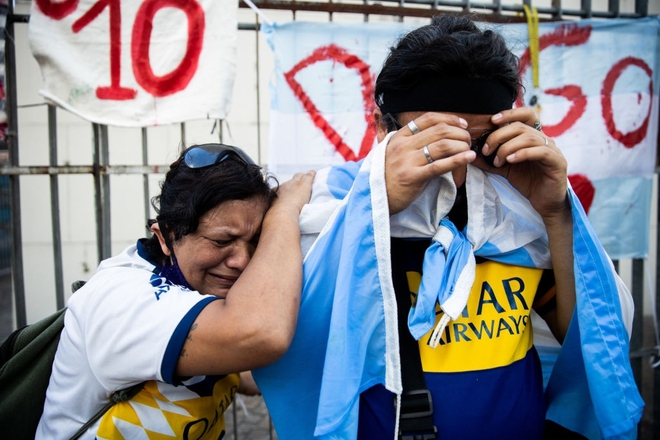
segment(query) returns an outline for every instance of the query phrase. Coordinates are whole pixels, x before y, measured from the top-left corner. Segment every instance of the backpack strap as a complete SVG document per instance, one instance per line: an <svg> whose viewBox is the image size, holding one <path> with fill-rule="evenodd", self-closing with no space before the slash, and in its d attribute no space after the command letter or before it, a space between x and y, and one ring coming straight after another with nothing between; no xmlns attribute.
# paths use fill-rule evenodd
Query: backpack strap
<svg viewBox="0 0 660 440"><path fill-rule="evenodd" d="M410 333L407 323L408 315L411 307L410 290L408 284L404 261L405 249L398 240L392 240L392 267L393 285L397 302L397 315L399 335L399 346L401 361L401 370L403 390L401 397L398 440L432 440L438 437L437 429L433 421L433 409L432 396L425 383L418 343Z"/></svg>
<svg viewBox="0 0 660 440"><path fill-rule="evenodd" d="M99 419L113 406L117 403L124 402L130 400L141 391L146 382L141 382L128 388L116 391L110 395L108 403L105 405L82 426L70 440L77 440Z"/></svg>

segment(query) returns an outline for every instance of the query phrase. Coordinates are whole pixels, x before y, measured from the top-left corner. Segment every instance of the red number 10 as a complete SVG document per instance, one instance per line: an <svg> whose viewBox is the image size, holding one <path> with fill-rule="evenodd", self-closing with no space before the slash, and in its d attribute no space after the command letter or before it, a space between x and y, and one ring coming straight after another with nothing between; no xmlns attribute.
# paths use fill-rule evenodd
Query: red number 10
<svg viewBox="0 0 660 440"><path fill-rule="evenodd" d="M136 15L132 31L131 56L133 71L136 81L150 94L157 97L162 97L184 90L196 72L203 43L205 24L204 11L196 0L146 0L141 5ZM173 7L181 10L186 14L188 25L186 53L180 63L173 71L161 76L155 75L152 69L149 54L150 39L153 28L152 22L155 15L159 10L166 7ZM98 86L95 93L99 99L112 100L125 100L134 99L137 93L135 89L121 86L121 17L120 0L98 0L89 10L72 24L73 33L78 33L95 19L107 6L109 10L110 32L110 86ZM35 0L38 7L48 17L59 20L74 12L78 5L79 0L67 0L55 3L50 0Z"/></svg>

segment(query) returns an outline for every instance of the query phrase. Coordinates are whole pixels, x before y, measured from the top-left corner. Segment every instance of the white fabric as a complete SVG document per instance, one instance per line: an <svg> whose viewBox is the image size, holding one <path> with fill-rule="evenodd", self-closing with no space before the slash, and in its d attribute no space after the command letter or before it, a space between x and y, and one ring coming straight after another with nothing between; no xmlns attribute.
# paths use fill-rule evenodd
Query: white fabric
<svg viewBox="0 0 660 440"><path fill-rule="evenodd" d="M63 330L54 363L44 411L36 435L38 439L68 439L106 403L111 392L148 380L164 381L162 371L164 363L176 363L179 353L171 353L169 359L165 357L167 347L181 321L196 304L209 301L213 297L196 293L168 283L153 273L154 266L139 256L135 246L131 246L121 254L101 263L96 274L69 299ZM89 429L82 439L93 439L96 429ZM167 388L182 388L162 383L164 395ZM187 333L189 329L178 329Z"/></svg>
<svg viewBox="0 0 660 440"><path fill-rule="evenodd" d="M89 121L110 125L139 127L180 122L195 119L225 119L229 110L236 67L237 21L237 2L233 0L200 0L188 2L148 2L130 1L106 2L98 15L90 14L94 5L104 4L93 0L58 2L48 1L32 2L28 34L31 50L41 69L44 85L40 92L47 100Z"/></svg>

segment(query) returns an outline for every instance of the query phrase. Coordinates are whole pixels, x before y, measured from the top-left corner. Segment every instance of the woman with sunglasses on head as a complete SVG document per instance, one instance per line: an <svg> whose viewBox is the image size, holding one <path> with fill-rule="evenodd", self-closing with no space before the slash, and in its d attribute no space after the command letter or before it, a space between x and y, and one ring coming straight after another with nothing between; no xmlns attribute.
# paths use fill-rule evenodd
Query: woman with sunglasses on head
<svg viewBox="0 0 660 440"><path fill-rule="evenodd" d="M238 374L276 361L287 349L294 334L300 298L302 270L298 217L303 205L308 202L314 173L298 174L273 191L261 168L239 148L218 144L207 144L189 147L170 168L153 203L158 215L149 225L154 234L100 264L96 274L70 298L37 438L58 439L70 438L81 430L81 438L150 438L160 434L175 438L215 439L224 437L224 412L242 387ZM82 428L108 401L113 392L141 383L145 384L131 400L115 404L89 427Z"/></svg>

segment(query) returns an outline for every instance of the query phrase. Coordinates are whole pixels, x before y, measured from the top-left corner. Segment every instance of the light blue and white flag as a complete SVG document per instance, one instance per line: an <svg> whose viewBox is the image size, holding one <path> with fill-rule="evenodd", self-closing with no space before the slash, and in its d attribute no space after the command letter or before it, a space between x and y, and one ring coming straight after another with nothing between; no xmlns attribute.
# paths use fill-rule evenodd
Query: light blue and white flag
<svg viewBox="0 0 660 440"><path fill-rule="evenodd" d="M253 372L267 404L280 439L352 439L357 435L359 393L378 383L397 394L402 391L395 298L391 279L390 236L413 237L434 237L436 254L424 256L433 264L444 264L442 271L425 270L422 282L428 285L426 302L438 302L452 320L463 310L467 296L461 290L472 285L474 266L469 263L471 252L499 261L530 267L549 267L550 259L543 222L524 197L510 187L505 179L469 166L467 180L468 214L470 220L465 236L443 220L453 203L455 188L449 175L430 182L420 197L406 210L389 218L385 186L384 157L389 136L360 163L323 169L316 175L311 202L301 213L301 230L315 239L309 247L305 239L304 284L298 327L290 350L277 363ZM626 325L632 318L632 304L629 292L616 278L610 261L596 237L575 194L570 190L574 224L574 243L577 298L576 312L548 386L549 418L591 438L634 438L644 406L630 369ZM435 309L427 308L426 312L410 312L415 334L422 335L434 325Z"/></svg>

